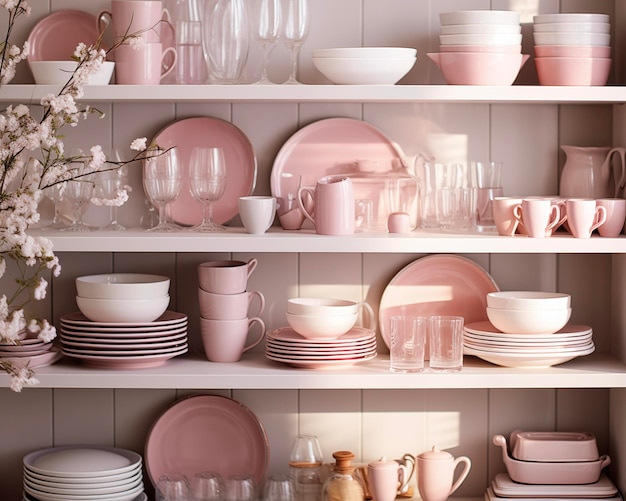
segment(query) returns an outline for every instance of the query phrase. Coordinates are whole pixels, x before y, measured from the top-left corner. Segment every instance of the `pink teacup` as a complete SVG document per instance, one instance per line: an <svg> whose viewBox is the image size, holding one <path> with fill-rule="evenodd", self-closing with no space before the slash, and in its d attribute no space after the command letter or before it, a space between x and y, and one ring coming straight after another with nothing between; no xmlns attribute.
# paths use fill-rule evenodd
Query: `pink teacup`
<svg viewBox="0 0 626 501"><path fill-rule="evenodd" d="M605 223L607 216L607 212L605 207L596 205L596 199L568 199L566 203L568 222L569 229L574 237L579 238L590 238L593 231Z"/></svg>
<svg viewBox="0 0 626 501"><path fill-rule="evenodd" d="M515 234L520 222L514 215L514 207L522 202L522 198L512 197L494 197L492 203L494 220L498 233L503 236L512 236Z"/></svg>
<svg viewBox="0 0 626 501"><path fill-rule="evenodd" d="M559 205L553 203L550 198L524 198L521 204L516 205L513 209L514 217L523 224L529 237L536 238L544 238L550 235L553 228L554 228L560 223L560 209Z"/></svg>
<svg viewBox="0 0 626 501"><path fill-rule="evenodd" d="M208 292L198 287L198 296L200 312L201 317L208 319L237 319L246 318L250 316L259 316L263 313L265 306L265 296L259 291L249 291L237 294L219 294ZM254 298L258 298L258 308L256 312L249 312Z"/></svg>
<svg viewBox="0 0 626 501"><path fill-rule="evenodd" d="M114 50L116 83L121 84L142 85L140 84L153 85L159 84L162 78L169 74L174 68L177 57L175 47L169 47L164 50L161 43L147 43L145 44L136 46L132 45L121 45ZM163 69L163 65L168 55L173 59L173 63Z"/></svg>
<svg viewBox="0 0 626 501"><path fill-rule="evenodd" d="M205 354L208 360L214 362L235 362L239 361L243 353L249 350L260 343L263 339L265 335L265 324L260 317L225 320L220 320L200 318L200 330ZM253 341L246 344L249 332L256 323L260 328L260 332L257 338Z"/></svg>
<svg viewBox="0 0 626 501"><path fill-rule="evenodd" d="M596 204L605 208L606 210L606 222L597 228L601 237L618 237L622 232L626 218L626 200L619 198L606 198L596 200Z"/></svg>
<svg viewBox="0 0 626 501"><path fill-rule="evenodd" d="M388 233L398 233L403 234L410 233L413 229L411 224L410 215L405 212L394 212L389 214L387 222Z"/></svg>
<svg viewBox="0 0 626 501"><path fill-rule="evenodd" d="M220 294L238 294L246 291L248 279L256 267L258 262L255 258L247 262L234 260L216 261L212 261L201 263L198 267L198 278L200 288L205 291Z"/></svg>

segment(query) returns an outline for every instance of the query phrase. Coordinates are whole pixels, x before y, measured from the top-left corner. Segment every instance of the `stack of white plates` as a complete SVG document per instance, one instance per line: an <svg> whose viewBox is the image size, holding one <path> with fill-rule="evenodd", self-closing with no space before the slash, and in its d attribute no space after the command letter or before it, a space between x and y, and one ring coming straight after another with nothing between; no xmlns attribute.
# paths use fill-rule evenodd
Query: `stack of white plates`
<svg viewBox="0 0 626 501"><path fill-rule="evenodd" d="M28 337L25 331L19 338L19 344L7 343L0 343L0 362L5 363L10 363L17 367L27 367L32 368L43 367L52 364L62 357L59 349L53 346L53 342L45 342L37 338Z"/></svg>
<svg viewBox="0 0 626 501"><path fill-rule="evenodd" d="M63 354L69 357L80 359L84 364L97 367L114 369L127 368L141 368L157 366L176 356L184 354L188 351L187 330L188 320L185 314L167 310L163 315L153 322L119 323L92 322L79 312L63 315L60 320L60 336Z"/></svg>
<svg viewBox="0 0 626 501"><path fill-rule="evenodd" d="M569 324L559 331L552 334L518 334L502 333L487 321L483 321L467 324L464 329L464 354L473 355L494 364L507 367L547 367L563 363L579 356L587 355L593 352L595 348L592 338L592 330L590 326Z"/></svg>
<svg viewBox="0 0 626 501"><path fill-rule="evenodd" d="M376 336L373 330L360 327L354 327L345 334L335 339L327 339L313 340L304 338L289 327L283 327L267 333L265 354L268 359L298 367L309 368L342 367L373 359L376 355Z"/></svg>
<svg viewBox="0 0 626 501"><path fill-rule="evenodd" d="M110 501L146 501L142 473L142 456L134 452L118 448L94 446L67 446L42 449L27 454L23 459L23 471L24 501L70 501L89 500Z"/></svg>

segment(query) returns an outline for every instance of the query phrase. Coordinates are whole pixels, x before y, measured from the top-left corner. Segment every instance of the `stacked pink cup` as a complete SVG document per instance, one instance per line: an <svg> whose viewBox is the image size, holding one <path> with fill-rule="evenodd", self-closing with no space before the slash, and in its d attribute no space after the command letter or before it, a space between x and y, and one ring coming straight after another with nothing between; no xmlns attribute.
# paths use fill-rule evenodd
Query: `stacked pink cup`
<svg viewBox="0 0 626 501"><path fill-rule="evenodd" d="M535 62L539 83L545 85L582 86L603 85L607 83L611 66L610 27L608 14L575 13L537 14L533 19L533 32L535 47Z"/></svg>
<svg viewBox="0 0 626 501"><path fill-rule="evenodd" d="M257 260L253 259L248 262L231 260L223 261L210 261L198 265L198 277L199 283L198 296L201 319L200 327L205 355L210 362L238 362L243 353L261 342L265 335L265 323L260 317L265 307L265 296L259 291L247 291L247 280L257 265ZM255 324L260 328L260 333L248 343L248 336ZM253 314L249 314L255 297L258 301L257 311Z"/></svg>

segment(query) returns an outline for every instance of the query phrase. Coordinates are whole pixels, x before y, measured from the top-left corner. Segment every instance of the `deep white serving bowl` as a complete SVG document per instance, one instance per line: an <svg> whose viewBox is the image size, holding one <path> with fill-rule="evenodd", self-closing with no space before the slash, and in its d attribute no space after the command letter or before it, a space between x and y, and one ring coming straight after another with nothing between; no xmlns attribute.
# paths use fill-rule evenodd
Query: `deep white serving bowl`
<svg viewBox="0 0 626 501"><path fill-rule="evenodd" d="M387 58L365 58L324 57L318 58L313 56L313 63L320 72L334 84L355 85L393 85L409 72L415 63L417 57Z"/></svg>
<svg viewBox="0 0 626 501"><path fill-rule="evenodd" d="M453 52L428 53L427 55L440 69L447 83L453 85L511 85L515 80L521 68L529 57L528 55L509 53Z"/></svg>
<svg viewBox="0 0 626 501"><path fill-rule="evenodd" d="M486 307L487 316L490 322L498 329L504 333L515 334L549 334L557 332L567 324L571 315L571 308L566 308L550 310L531 310L507 309Z"/></svg>
<svg viewBox="0 0 626 501"><path fill-rule="evenodd" d="M571 295L563 293L536 291L498 291L487 293L486 299L487 306L492 308L507 309L536 310L546 310L565 309L571 307Z"/></svg>
<svg viewBox="0 0 626 501"><path fill-rule="evenodd" d="M355 324L358 317L358 313L354 313L342 315L327 316L321 315L305 315L286 313L287 322L292 329L305 338L315 340L328 340L335 339L348 332Z"/></svg>
<svg viewBox="0 0 626 501"><path fill-rule="evenodd" d="M563 22L558 22L554 23L541 23L533 25L533 32L558 32L581 33L610 33L610 23L580 22L565 23Z"/></svg>
<svg viewBox="0 0 626 501"><path fill-rule="evenodd" d="M302 315L334 316L338 315L348 315L358 313L361 307L361 303L347 300L332 298L310 297L302 298L289 298L287 304L287 312L291 314Z"/></svg>
<svg viewBox="0 0 626 501"><path fill-rule="evenodd" d="M465 34L439 35L440 45L488 45L520 45L522 42L522 34L495 34L476 33L472 34Z"/></svg>
<svg viewBox="0 0 626 501"><path fill-rule="evenodd" d="M76 303L81 312L90 320L95 322L118 323L145 323L154 321L162 315L166 310L170 301L170 296L166 295L158 298L144 299L109 299L76 297Z"/></svg>
<svg viewBox="0 0 626 501"><path fill-rule="evenodd" d="M77 295L83 298L118 299L129 299L133 300L142 299L149 299L163 297L169 293L170 278L159 275L135 273L111 273L83 276L77 277L75 280Z"/></svg>
<svg viewBox="0 0 626 501"><path fill-rule="evenodd" d="M75 61L30 61L28 62L36 84L43 85L64 85L69 79L71 75L78 65ZM99 71L90 77L88 85L105 85L109 84L113 74L115 63L110 61L105 61Z"/></svg>
<svg viewBox="0 0 626 501"><path fill-rule="evenodd" d="M459 25L442 25L440 28L440 34L444 35L461 34L517 34L521 33L521 25L517 24L463 24Z"/></svg>
<svg viewBox="0 0 626 501"><path fill-rule="evenodd" d="M439 13L440 25L446 25L473 24L520 24L520 20L518 12L514 11L498 10L467 10L463 11L459 11L443 12Z"/></svg>
<svg viewBox="0 0 626 501"><path fill-rule="evenodd" d="M312 50L312 58L323 58L325 57L340 58L409 58L417 56L417 49L413 48L397 47L343 47L339 48L329 48Z"/></svg>
<svg viewBox="0 0 626 501"><path fill-rule="evenodd" d="M587 13L553 13L551 14L538 14L533 17L533 24L548 23L560 23L583 22L607 23L611 20L608 14Z"/></svg>
<svg viewBox="0 0 626 501"><path fill-rule="evenodd" d="M533 37L535 45L576 45L599 46L606 46L610 45L610 34L604 33L586 33L564 32L534 32Z"/></svg>

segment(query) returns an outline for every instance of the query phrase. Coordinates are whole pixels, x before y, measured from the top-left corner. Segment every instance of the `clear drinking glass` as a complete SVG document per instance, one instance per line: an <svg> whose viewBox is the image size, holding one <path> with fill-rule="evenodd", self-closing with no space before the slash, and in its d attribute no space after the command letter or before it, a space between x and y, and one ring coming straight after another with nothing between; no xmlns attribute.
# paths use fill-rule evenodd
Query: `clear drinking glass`
<svg viewBox="0 0 626 501"><path fill-rule="evenodd" d="M201 147L193 147L189 167L189 187L192 197L203 205L203 215L201 223L191 228L192 231L207 232L223 231L225 227L213 221L213 203L221 198L224 193L226 182L226 167L223 149L218 147L205 148Z"/></svg>
<svg viewBox="0 0 626 501"><path fill-rule="evenodd" d="M190 484L186 476L181 473L174 472L161 475L157 482L155 496L157 501L192 501Z"/></svg>
<svg viewBox="0 0 626 501"><path fill-rule="evenodd" d="M283 42L290 53L290 75L288 79L284 84L301 84L297 79L298 60L300 49L305 40L308 35L310 18L309 17L309 11L308 0L284 0L283 23Z"/></svg>
<svg viewBox="0 0 626 501"><path fill-rule="evenodd" d="M182 179L178 157L176 148L172 148L164 152L147 158L144 164L143 175L143 181L144 189L151 202L156 206L159 213L159 221L157 225L146 231L175 231L179 229L178 225L172 223L168 221L167 212L167 205L175 200L180 194Z"/></svg>
<svg viewBox="0 0 626 501"><path fill-rule="evenodd" d="M96 196L103 200L114 201L127 182L128 178L128 165L122 165L122 154L115 148L111 153L107 155L107 163L104 167L105 170L101 171L96 174ZM118 211L119 205L110 202L109 209L109 224L99 229L103 230L120 231L127 229L118 220ZM122 166L115 168L116 165Z"/></svg>
<svg viewBox="0 0 626 501"><path fill-rule="evenodd" d="M282 474L276 474L278 475L273 475L267 478L263 485L262 498L263 501L295 501L295 491L293 482L291 478Z"/></svg>
<svg viewBox="0 0 626 501"><path fill-rule="evenodd" d="M251 31L254 39L261 48L263 53L262 72L260 79L254 84L274 84L268 77L267 71L270 54L280 38L281 14L281 0L249 0Z"/></svg>
<svg viewBox="0 0 626 501"><path fill-rule="evenodd" d="M224 499L225 493L225 487L224 482L219 473L210 471L203 471L195 474L191 482L191 489L194 501L218 501Z"/></svg>
<svg viewBox="0 0 626 501"><path fill-rule="evenodd" d="M65 196L70 203L72 208L73 223L61 230L68 231L90 231L92 228L83 222L83 217L87 206L90 202L95 192L95 187L92 173L89 175L85 175L76 179L67 181L65 192Z"/></svg>
<svg viewBox="0 0 626 501"><path fill-rule="evenodd" d="M46 227L50 229L63 229L68 225L62 220L61 205L65 198L65 192L67 184L66 182L62 182L47 187L43 190L44 196L52 202L54 207L54 212L52 221Z"/></svg>
<svg viewBox="0 0 626 501"><path fill-rule="evenodd" d="M257 494L257 489L255 480L251 475L245 474L234 475L227 478L225 482L226 486L225 491L225 499L228 501L255 501Z"/></svg>

